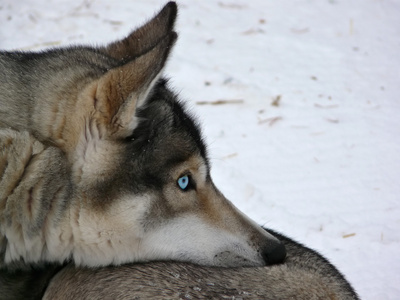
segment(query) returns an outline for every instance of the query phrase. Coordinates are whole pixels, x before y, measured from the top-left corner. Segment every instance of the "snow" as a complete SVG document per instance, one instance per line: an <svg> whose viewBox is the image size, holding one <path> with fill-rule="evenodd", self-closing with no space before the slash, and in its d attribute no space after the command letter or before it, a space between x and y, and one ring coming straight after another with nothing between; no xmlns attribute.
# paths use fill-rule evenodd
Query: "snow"
<svg viewBox="0 0 400 300"><path fill-rule="evenodd" d="M243 211L258 222L282 232L321 252L341 270L359 293L362 299L400 299L400 291L400 186L400 101L400 2L395 0L295 0L251 0L187 1L179 1L180 11L177 27L180 37L166 71L173 85L203 123L213 166L213 178L219 188ZM107 43L123 36L149 18L163 5L165 1L85 1L3 0L0 4L0 48L5 49L39 50L47 47L81 43L90 44ZM211 102L224 99L225 105L197 104L202 101Z"/></svg>

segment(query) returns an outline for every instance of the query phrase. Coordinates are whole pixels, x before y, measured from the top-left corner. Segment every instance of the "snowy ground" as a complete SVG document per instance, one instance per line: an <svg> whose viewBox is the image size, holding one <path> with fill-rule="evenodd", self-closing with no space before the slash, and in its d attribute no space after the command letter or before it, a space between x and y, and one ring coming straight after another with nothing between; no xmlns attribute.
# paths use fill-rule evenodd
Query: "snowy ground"
<svg viewBox="0 0 400 300"><path fill-rule="evenodd" d="M222 191L242 210L257 221L299 240L323 253L343 272L364 299L400 299L400 130L400 1L394 0L279 0L252 0L190 1L180 1L180 14L177 26L180 36L166 72L174 85L203 123L212 158L214 180ZM131 28L140 24L162 6L165 1L89 1L1 0L0 5L0 48L33 50L74 43L105 43L126 35ZM223 100L226 104L214 105L200 103Z"/></svg>

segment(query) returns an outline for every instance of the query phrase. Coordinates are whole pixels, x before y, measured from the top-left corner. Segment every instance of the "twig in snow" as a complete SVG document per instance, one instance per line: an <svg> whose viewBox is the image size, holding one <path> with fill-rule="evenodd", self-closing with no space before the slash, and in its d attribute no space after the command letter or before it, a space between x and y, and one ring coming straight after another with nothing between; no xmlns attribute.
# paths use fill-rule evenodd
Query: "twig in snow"
<svg viewBox="0 0 400 300"><path fill-rule="evenodd" d="M251 28L247 30L243 32L242 31L242 35L248 35L259 34L263 34L266 32L263 29L259 28Z"/></svg>
<svg viewBox="0 0 400 300"><path fill-rule="evenodd" d="M351 234L346 234L342 235L343 238L347 238L352 237L356 235L356 233L349 233Z"/></svg>
<svg viewBox="0 0 400 300"><path fill-rule="evenodd" d="M313 105L318 108L329 109L336 108L339 106L337 105L323 105L316 103Z"/></svg>
<svg viewBox="0 0 400 300"><path fill-rule="evenodd" d="M262 120L261 120L257 123L260 124L268 123L270 127L274 125L277 121L282 120L282 117L278 116L276 117L269 118Z"/></svg>
<svg viewBox="0 0 400 300"><path fill-rule="evenodd" d="M274 101L270 104L273 106L278 107L280 105L281 95L277 95L273 100Z"/></svg>
<svg viewBox="0 0 400 300"><path fill-rule="evenodd" d="M233 158L239 155L237 154L239 153L232 153L223 157L222 158L223 160Z"/></svg>
<svg viewBox="0 0 400 300"><path fill-rule="evenodd" d="M292 28L291 31L292 33L299 34L304 34L309 32L309 28L303 28L299 29L295 28Z"/></svg>
<svg viewBox="0 0 400 300"><path fill-rule="evenodd" d="M338 122L339 124L339 120L338 119L326 118L327 121L333 123L337 124Z"/></svg>
<svg viewBox="0 0 400 300"><path fill-rule="evenodd" d="M229 100L219 99L221 100L209 101L197 101L196 104L199 105L216 105L233 104L243 104L244 102L244 100L240 99L235 99Z"/></svg>

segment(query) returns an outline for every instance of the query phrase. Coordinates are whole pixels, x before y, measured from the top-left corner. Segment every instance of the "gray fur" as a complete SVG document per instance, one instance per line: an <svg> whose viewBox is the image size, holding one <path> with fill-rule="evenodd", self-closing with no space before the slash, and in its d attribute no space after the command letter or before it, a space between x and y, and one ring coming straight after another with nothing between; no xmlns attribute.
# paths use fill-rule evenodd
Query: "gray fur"
<svg viewBox="0 0 400 300"><path fill-rule="evenodd" d="M8 239L16 235L18 242L23 243L25 248L20 257L14 257L8 265L9 270L25 267L25 261L30 259L40 263L40 258L29 257L34 253L43 253L47 251L46 244L42 242L45 238L44 228L49 227L57 227L61 218L64 217L67 204L73 193L65 156L60 150L54 147L46 147L35 139L27 132L19 132L9 129L2 129L0 133L0 218L1 225L0 230L0 269L6 260L7 249L11 246Z"/></svg>

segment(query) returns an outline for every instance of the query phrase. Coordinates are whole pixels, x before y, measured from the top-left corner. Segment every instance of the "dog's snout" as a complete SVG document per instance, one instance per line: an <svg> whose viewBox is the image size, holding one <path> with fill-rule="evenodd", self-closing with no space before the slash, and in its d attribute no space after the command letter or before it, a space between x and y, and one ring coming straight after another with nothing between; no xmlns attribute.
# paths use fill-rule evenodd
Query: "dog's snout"
<svg viewBox="0 0 400 300"><path fill-rule="evenodd" d="M279 264L283 262L285 260L286 256L286 249L284 245L284 244L279 241L272 247L270 246L266 247L262 254L262 256L267 266L268 265Z"/></svg>

